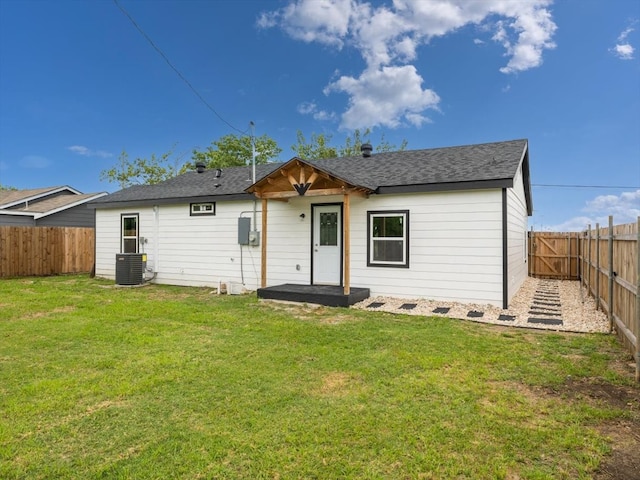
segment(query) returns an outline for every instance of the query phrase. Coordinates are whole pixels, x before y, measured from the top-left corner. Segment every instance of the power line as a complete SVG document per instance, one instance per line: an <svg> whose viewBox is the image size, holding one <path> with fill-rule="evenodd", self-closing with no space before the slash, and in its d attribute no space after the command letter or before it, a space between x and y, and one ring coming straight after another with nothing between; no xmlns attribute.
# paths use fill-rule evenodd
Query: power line
<svg viewBox="0 0 640 480"><path fill-rule="evenodd" d="M244 135L247 131L243 131L237 128L222 117L203 97L174 65L164 53L142 29L131 15L120 4L118 0L112 0L120 10L131 22L139 32L158 53L165 61L169 66L190 89L208 109L214 113L220 120L234 130Z"/></svg>
<svg viewBox="0 0 640 480"><path fill-rule="evenodd" d="M542 187L565 188L590 188L613 189L639 189L640 186L624 186L602 185L578 185L556 184L532 184L533 187Z"/></svg>

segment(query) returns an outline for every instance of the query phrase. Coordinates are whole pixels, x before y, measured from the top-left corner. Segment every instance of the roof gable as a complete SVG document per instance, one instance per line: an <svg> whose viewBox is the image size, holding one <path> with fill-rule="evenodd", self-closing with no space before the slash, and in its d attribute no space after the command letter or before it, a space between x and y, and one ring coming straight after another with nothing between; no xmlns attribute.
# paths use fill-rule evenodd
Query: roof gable
<svg viewBox="0 0 640 480"><path fill-rule="evenodd" d="M0 192L0 194L8 193L9 194L0 196L0 213L5 214L31 216L37 219L50 215L81 205L98 198L107 195L107 192L84 194L74 188L67 186L61 187L52 187L37 189L19 190L4 192Z"/></svg>
<svg viewBox="0 0 640 480"><path fill-rule="evenodd" d="M339 176L329 173L326 169L296 157L294 157L256 182L245 190L250 193L254 193L258 198L288 198L298 196L307 196L328 195L359 192L357 193L368 194L372 191L366 187L349 182Z"/></svg>
<svg viewBox="0 0 640 480"><path fill-rule="evenodd" d="M69 186L57 186L55 187L48 187L36 189L12 190L0 191L0 209L7 208L27 202L32 202L42 198L48 196L58 193L70 193L76 195L81 194L81 192Z"/></svg>

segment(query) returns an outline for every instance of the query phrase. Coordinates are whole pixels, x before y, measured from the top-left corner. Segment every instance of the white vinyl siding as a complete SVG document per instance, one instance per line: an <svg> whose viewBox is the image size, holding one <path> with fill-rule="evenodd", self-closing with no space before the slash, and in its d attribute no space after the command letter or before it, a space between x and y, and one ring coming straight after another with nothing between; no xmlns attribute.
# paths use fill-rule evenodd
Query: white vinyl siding
<svg viewBox="0 0 640 480"><path fill-rule="evenodd" d="M311 224L312 220L311 204L342 202L342 196L330 196L326 197L293 197L288 202L268 201L267 217L268 221L267 256L267 282L268 286L286 283L311 284ZM304 219L299 215L305 214Z"/></svg>
<svg viewBox="0 0 640 480"><path fill-rule="evenodd" d="M351 286L370 288L372 296L390 296L402 298L422 298L501 305L502 271L501 190L477 191L372 196L368 199L353 199L351 209ZM367 266L366 257L366 210L397 210L408 209L410 221L409 230L409 269L401 269Z"/></svg>
<svg viewBox="0 0 640 480"><path fill-rule="evenodd" d="M508 241L507 255L508 257L508 299L510 301L528 276L528 271L526 249L526 235L528 222L528 218L522 173L522 167L520 167L514 179L514 187L507 190L507 219Z"/></svg>
<svg viewBox="0 0 640 480"><path fill-rule="evenodd" d="M351 200L351 287L369 287L372 296L390 296L402 298L419 298L502 305L502 198L500 189L480 191L420 193L398 195L372 195L368 198L353 196ZM181 285L216 286L218 281L241 281L241 260L237 234L237 225L239 216L252 217L253 202L249 201L216 202L216 216L191 216L189 203L158 207L157 218L152 207L139 208L139 234L148 242L140 245L149 256L147 265L158 271L155 282ZM267 258L267 286L286 283L311 284L311 204L343 203L343 195L323 197L295 197L286 202L268 200ZM367 211L409 211L409 268L392 268L367 265ZM96 232L96 275L111 278L115 277L115 255L120 249L120 214L130 212L98 208ZM246 289L255 289L260 286L261 246L254 247L242 246L242 262ZM258 202L257 226L251 227L261 231L261 203Z"/></svg>
<svg viewBox="0 0 640 480"><path fill-rule="evenodd" d="M253 202L223 202L217 204L215 215L190 216L190 204L156 206L157 214L152 207L139 208L139 235L147 241L140 246L148 256L147 264L157 275L154 282L190 286L217 286L219 282L240 282L244 273L245 287L252 290L259 286L260 263L260 247L243 246L242 259L237 234L238 216L252 217ZM98 209L96 216L96 275L108 278L115 278L115 254L119 252L120 211L111 209ZM260 226L260 214L256 219Z"/></svg>

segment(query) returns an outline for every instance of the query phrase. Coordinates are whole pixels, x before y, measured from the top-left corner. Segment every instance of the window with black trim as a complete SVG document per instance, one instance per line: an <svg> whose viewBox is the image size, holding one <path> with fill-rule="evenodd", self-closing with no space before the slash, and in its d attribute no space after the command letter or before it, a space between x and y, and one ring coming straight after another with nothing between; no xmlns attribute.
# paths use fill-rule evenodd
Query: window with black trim
<svg viewBox="0 0 640 480"><path fill-rule="evenodd" d="M216 211L215 202L207 202L203 203L190 203L190 216L203 215L215 215Z"/></svg>
<svg viewBox="0 0 640 480"><path fill-rule="evenodd" d="M367 266L376 266L409 268L409 210L399 210L397 211L368 211L368 221L367 225L368 239L368 251Z"/></svg>
<svg viewBox="0 0 640 480"><path fill-rule="evenodd" d="M139 237L138 225L139 223L139 218L138 214L123 214L121 217L121 253L138 253Z"/></svg>

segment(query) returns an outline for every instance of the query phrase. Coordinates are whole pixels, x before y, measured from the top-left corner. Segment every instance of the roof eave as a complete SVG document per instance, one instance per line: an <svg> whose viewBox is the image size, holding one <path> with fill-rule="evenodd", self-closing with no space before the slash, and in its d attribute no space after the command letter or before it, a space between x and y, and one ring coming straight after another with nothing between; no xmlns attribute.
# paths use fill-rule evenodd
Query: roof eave
<svg viewBox="0 0 640 480"><path fill-rule="evenodd" d="M504 179L498 179L471 181L455 182L448 182L424 184L419 184L396 186L381 186L376 189L375 194L419 193L424 192L441 192L450 191L473 190L495 189L504 188L512 188L514 183L514 178L508 178Z"/></svg>
<svg viewBox="0 0 640 480"><path fill-rule="evenodd" d="M86 198L79 201L56 208L49 211L36 213L35 212L34 217L36 220L47 216L52 215L89 202L98 198L108 195L108 192L101 192L91 197Z"/></svg>
<svg viewBox="0 0 640 480"><path fill-rule="evenodd" d="M87 207L93 209L106 209L122 207L143 207L159 205L176 204L182 204L206 202L255 200L255 196L247 193L234 193L234 194L199 196L162 198L139 200L132 200L91 203L87 204Z"/></svg>
<svg viewBox="0 0 640 480"><path fill-rule="evenodd" d="M531 187L529 159L528 142L526 142L522 155L520 163L522 169L523 187L524 185L525 198L528 216L532 216L533 214L532 192Z"/></svg>

